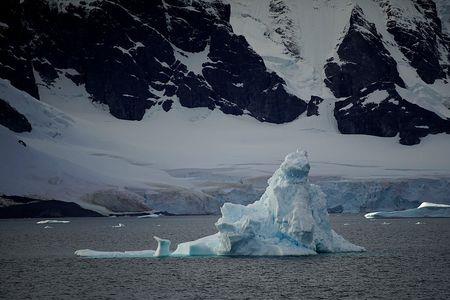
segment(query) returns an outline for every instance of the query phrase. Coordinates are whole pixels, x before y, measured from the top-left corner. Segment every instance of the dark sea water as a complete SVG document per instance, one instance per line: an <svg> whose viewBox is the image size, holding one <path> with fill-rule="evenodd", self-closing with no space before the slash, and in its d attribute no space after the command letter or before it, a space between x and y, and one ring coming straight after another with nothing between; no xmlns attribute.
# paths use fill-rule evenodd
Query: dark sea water
<svg viewBox="0 0 450 300"><path fill-rule="evenodd" d="M217 216L163 217L155 219L140 219L131 217L115 218L73 218L69 224L47 224L54 228L44 229L44 225L37 225L35 219L0 220L0 299L7 299L341 299L450 299L450 219L365 220L362 215L331 215L334 229L353 242L368 248L366 253L333 254L304 257L264 257L254 258L242 257L139 259L91 259L75 257L73 253L76 249L118 250L156 249L153 235L171 239L174 247L179 242L192 240L215 232L214 224ZM120 222L124 224L124 228L112 228ZM418 221L425 223L417 225Z"/></svg>

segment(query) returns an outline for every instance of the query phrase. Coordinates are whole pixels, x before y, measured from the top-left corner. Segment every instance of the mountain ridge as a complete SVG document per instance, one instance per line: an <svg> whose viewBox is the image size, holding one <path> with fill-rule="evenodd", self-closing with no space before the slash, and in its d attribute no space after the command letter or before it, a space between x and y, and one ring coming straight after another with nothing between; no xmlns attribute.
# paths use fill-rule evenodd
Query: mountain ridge
<svg viewBox="0 0 450 300"><path fill-rule="evenodd" d="M381 5L384 1L239 1L102 1L62 0L16 1L9 0L0 2L0 104L1 114L0 193L40 199L56 199L75 202L85 208L108 214L117 207L127 211L152 208L173 213L215 213L224 202L249 203L257 199L266 179L285 154L299 148L309 151L313 175L329 194L329 206L353 212L369 208L407 208L421 200L409 196L408 190L424 182L431 183L426 195L436 195L434 202L443 201L448 189L450 139L446 133L450 116L447 79L435 78L433 84L425 83L388 30L387 16ZM350 79L354 89L344 85L342 98L334 95L340 83ZM408 3L400 11L422 12ZM327 88L326 79L336 75L339 80ZM25 15L17 17L22 6L28 7ZM326 65L334 69L327 76ZM380 196L373 196L373 190L380 190ZM144 15L152 7L156 12ZM389 1L394 6L404 2ZM353 188L359 192L351 197Z"/></svg>

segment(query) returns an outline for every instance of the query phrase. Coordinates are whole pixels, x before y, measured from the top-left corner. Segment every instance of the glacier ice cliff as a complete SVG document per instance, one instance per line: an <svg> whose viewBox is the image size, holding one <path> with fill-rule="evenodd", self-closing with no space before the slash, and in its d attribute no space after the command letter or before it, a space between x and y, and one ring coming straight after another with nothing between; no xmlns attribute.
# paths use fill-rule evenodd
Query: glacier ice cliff
<svg viewBox="0 0 450 300"><path fill-rule="evenodd" d="M450 205L442 204L437 204L428 202L424 202L416 208L399 211L386 211L374 212L365 214L365 218L371 219L380 218L433 218L431 217L442 218L446 217L450 218Z"/></svg>
<svg viewBox="0 0 450 300"><path fill-rule="evenodd" d="M246 206L238 204L226 203L221 207L222 217L215 223L219 233L196 240L179 244L175 251L169 254L173 256L241 255L250 255L254 256L309 255L320 253L364 251L363 247L352 244L336 233L331 227L326 205L325 195L318 186L310 183L308 179L310 168L309 162L305 151L297 151L286 156L285 160L268 181L269 185L265 192L259 200ZM107 257L108 253L88 250L79 250L74 253L80 256ZM157 239L159 249L165 248L163 256L168 256L168 240ZM110 252L115 257L127 257L125 252ZM153 252L145 251L150 256L158 256ZM132 252L130 257L137 257L136 252Z"/></svg>

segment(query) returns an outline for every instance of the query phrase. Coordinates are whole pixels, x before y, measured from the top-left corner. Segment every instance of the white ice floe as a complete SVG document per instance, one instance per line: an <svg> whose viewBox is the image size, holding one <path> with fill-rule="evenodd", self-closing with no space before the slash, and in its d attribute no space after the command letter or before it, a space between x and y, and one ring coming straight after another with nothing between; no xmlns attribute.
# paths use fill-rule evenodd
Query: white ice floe
<svg viewBox="0 0 450 300"><path fill-rule="evenodd" d="M120 228L125 227L125 225L121 223L120 223L116 225L111 226L114 228Z"/></svg>
<svg viewBox="0 0 450 300"><path fill-rule="evenodd" d="M70 223L70 221L62 220L42 220L35 223L38 224L44 224L59 223L63 224L68 223Z"/></svg>
<svg viewBox="0 0 450 300"><path fill-rule="evenodd" d="M269 185L260 200L246 206L235 204L225 203L222 208L222 217L215 223L219 233L189 242L179 244L177 248L173 253L169 252L170 241L154 237L158 242L158 248L154 256L199 256L222 255L276 256L287 255L310 255L319 253L365 251L363 247L357 246L349 242L335 232L331 227L326 206L325 196L318 186L309 183L308 178L310 167L305 151L297 151L286 156L284 161L279 168L269 180ZM124 257L129 253L129 257L136 257L140 255L135 252L101 252L89 250L79 250L74 253L79 256L102 257ZM151 252L146 251L141 255L147 255Z"/></svg>
<svg viewBox="0 0 450 300"><path fill-rule="evenodd" d="M382 212L376 212L368 213L364 216L369 219L378 218L427 218L438 217L436 218L450 217L450 205L430 203L428 202L423 202L420 206L416 208L399 211Z"/></svg>
<svg viewBox="0 0 450 300"><path fill-rule="evenodd" d="M77 256L94 258L139 258L154 257L155 251L153 250L127 251L119 252L120 251L115 251L111 252L107 251L98 251L86 249L82 250L78 250L74 252Z"/></svg>
<svg viewBox="0 0 450 300"><path fill-rule="evenodd" d="M138 216L138 218L157 218L160 216L157 214L150 214L146 215Z"/></svg>

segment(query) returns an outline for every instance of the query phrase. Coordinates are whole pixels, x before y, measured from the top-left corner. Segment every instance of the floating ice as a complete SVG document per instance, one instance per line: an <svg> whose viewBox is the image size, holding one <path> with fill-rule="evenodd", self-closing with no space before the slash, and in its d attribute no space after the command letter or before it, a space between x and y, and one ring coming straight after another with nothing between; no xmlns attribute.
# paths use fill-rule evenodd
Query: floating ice
<svg viewBox="0 0 450 300"><path fill-rule="evenodd" d="M156 251L154 255L156 257L161 257L168 256L171 254L170 251L170 244L171 244L170 240L164 239L154 236L154 237L158 243L158 246Z"/></svg>
<svg viewBox="0 0 450 300"><path fill-rule="evenodd" d="M83 257L98 258L143 258L154 257L155 255L155 251L153 250L128 251L120 252L98 251L86 249L82 250L79 250L75 251L75 255Z"/></svg>
<svg viewBox="0 0 450 300"><path fill-rule="evenodd" d="M160 216L157 214L150 214L146 215L138 216L138 218L157 218Z"/></svg>
<svg viewBox="0 0 450 300"><path fill-rule="evenodd" d="M363 251L365 249L349 242L332 230L326 206L325 196L318 186L309 183L308 178L310 167L306 152L298 151L287 155L280 167L268 181L269 185L261 199L252 204L245 206L236 204L226 203L221 207L222 217L215 223L219 233L193 241L179 244L174 253L169 253L170 241L157 238L158 244L158 249L154 256L199 256L222 255L250 255L254 256L263 255L273 256L288 255L308 255L320 253ZM74 253L81 256L100 257L124 257L127 253L131 253L129 257L139 257L135 252L101 252L89 250L79 250Z"/></svg>
<svg viewBox="0 0 450 300"><path fill-rule="evenodd" d="M222 208L222 217L215 223L219 233L196 241L180 244L172 255L305 255L328 252L364 251L362 247L351 244L332 230L329 221L326 205L325 196L318 186L309 183L308 178L310 167L305 151L298 151L287 155L280 167L269 180L269 185L261 199L252 204L246 206L235 204L225 203Z"/></svg>
<svg viewBox="0 0 450 300"><path fill-rule="evenodd" d="M38 224L44 224L59 223L70 223L70 221L62 220L42 220L35 223Z"/></svg>
<svg viewBox="0 0 450 300"><path fill-rule="evenodd" d="M429 218L436 217L441 218L446 217L450 217L450 205L430 203L428 202L424 202L418 207L413 209L409 209L401 211L381 212L377 212L367 213L364 217L370 219L377 218L425 218L423 217Z"/></svg>

